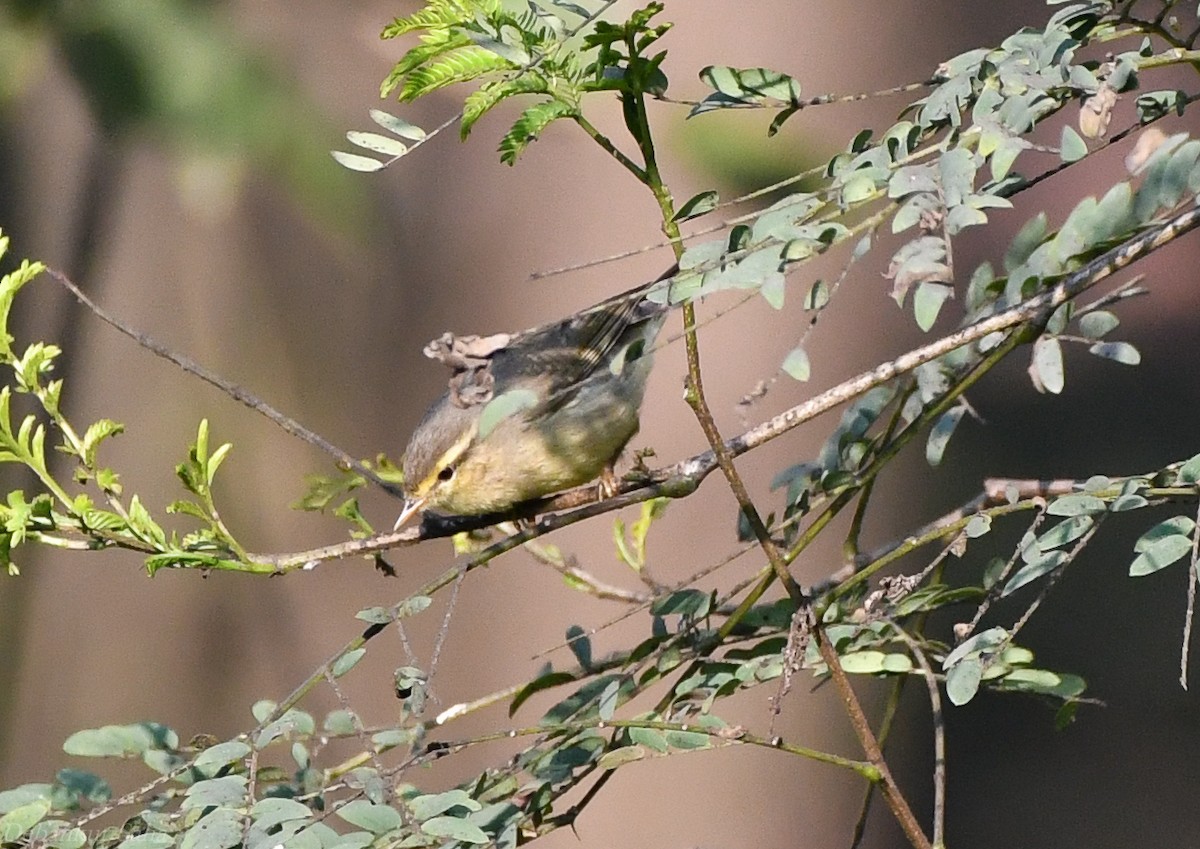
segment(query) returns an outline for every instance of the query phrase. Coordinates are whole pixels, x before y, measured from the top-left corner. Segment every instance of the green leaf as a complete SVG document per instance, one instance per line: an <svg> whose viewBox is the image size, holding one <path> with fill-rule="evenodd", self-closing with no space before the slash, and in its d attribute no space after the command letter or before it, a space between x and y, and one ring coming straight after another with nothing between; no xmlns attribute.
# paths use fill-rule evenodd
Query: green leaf
<svg viewBox="0 0 1200 849"><path fill-rule="evenodd" d="M1114 329L1120 324L1117 316L1110 312L1101 310L1096 310L1084 314L1079 320L1080 332L1089 339L1099 339Z"/></svg>
<svg viewBox="0 0 1200 849"><path fill-rule="evenodd" d="M938 180L936 166L932 164L920 164L900 167L893 171L888 183L888 196L892 199L899 199L915 193L925 194L929 198L930 202L934 202L932 195L938 191ZM897 228L894 224L893 233L907 228L901 227Z"/></svg>
<svg viewBox="0 0 1200 849"><path fill-rule="evenodd" d="M399 746L415 742L416 733L402 729L390 729L385 731L377 732L371 736L372 744L381 752Z"/></svg>
<svg viewBox="0 0 1200 849"><path fill-rule="evenodd" d="M220 769L244 758L251 752L251 748L244 742L234 740L218 744L207 749L197 756L194 762L194 766L203 773L210 776Z"/></svg>
<svg viewBox="0 0 1200 849"><path fill-rule="evenodd" d="M1130 565L1129 574L1134 577L1147 575L1160 570L1191 554L1193 545L1191 537L1179 534L1173 534L1156 538L1145 543L1139 542L1141 552Z"/></svg>
<svg viewBox="0 0 1200 849"><path fill-rule="evenodd" d="M983 536L990 532L992 523L989 515L979 514L972 517L968 522L964 530L968 538L975 539Z"/></svg>
<svg viewBox="0 0 1200 849"><path fill-rule="evenodd" d="M649 531L653 524L665 511L671 499L659 497L642 503L639 518L630 526L628 536L624 521L618 518L614 520L613 535L619 558L637 572L641 572L645 565L647 555L646 550Z"/></svg>
<svg viewBox="0 0 1200 849"><path fill-rule="evenodd" d="M385 111L377 109L371 109L368 114L377 124L398 136L414 141L422 141L428 136L423 129Z"/></svg>
<svg viewBox="0 0 1200 849"><path fill-rule="evenodd" d="M343 736L353 733L357 727L355 723L356 716L352 710L338 709L328 713L322 725L323 730L328 733L339 736Z"/></svg>
<svg viewBox="0 0 1200 849"><path fill-rule="evenodd" d="M151 749L174 749L178 747L178 738L171 730L156 723L147 723L120 726L112 725L96 729L84 730L72 734L63 744L63 751L70 755L90 757L126 757L140 755Z"/></svg>
<svg viewBox="0 0 1200 849"><path fill-rule="evenodd" d="M611 770L632 762L644 759L647 755L641 747L634 745L617 748L606 752L597 761L597 767L603 770Z"/></svg>
<svg viewBox="0 0 1200 849"><path fill-rule="evenodd" d="M130 837L120 843L116 849L167 849L175 844L175 836L159 832L149 832Z"/></svg>
<svg viewBox="0 0 1200 849"><path fill-rule="evenodd" d="M1149 505L1149 501L1142 495L1135 493L1127 493L1119 496L1110 503L1109 507L1109 511L1115 513L1140 509Z"/></svg>
<svg viewBox="0 0 1200 849"><path fill-rule="evenodd" d="M597 711L600 719L606 721L611 720L614 716L616 710L620 703L622 687L622 680L611 680L601 693L598 699Z"/></svg>
<svg viewBox="0 0 1200 849"><path fill-rule="evenodd" d="M447 86L462 82L468 82L492 73L514 69L514 64L498 53L481 46L471 44L441 55L408 73L401 88L399 98L404 101L412 101Z"/></svg>
<svg viewBox="0 0 1200 849"><path fill-rule="evenodd" d="M956 663L969 655L991 651L1003 644L1009 639L1008 631L998 626L974 635L955 648L943 661L943 669L948 669Z"/></svg>
<svg viewBox="0 0 1200 849"><path fill-rule="evenodd" d="M765 68L750 68L742 69L726 66L707 66L700 71L699 78L721 95L743 101L759 101L766 99L795 103L801 95L801 86L793 77Z"/></svg>
<svg viewBox="0 0 1200 849"><path fill-rule="evenodd" d="M1041 550L1046 551L1063 546L1083 536L1094 524L1094 520L1088 513L1068 518L1048 530L1038 537L1038 546Z"/></svg>
<svg viewBox="0 0 1200 849"><path fill-rule="evenodd" d="M587 680L568 696L551 707L543 716L541 722L545 724L553 724L565 722L572 719L595 719L599 698L613 680L620 680L628 687L632 688L632 680L622 675L614 674L606 674ZM578 753L591 752L602 744L600 739L596 737L575 743L572 747L578 747Z"/></svg>
<svg viewBox="0 0 1200 849"><path fill-rule="evenodd" d="M1037 339L1034 345L1033 359L1030 373L1037 389L1055 394L1061 394L1065 384L1063 361L1061 347L1058 339L1044 336Z"/></svg>
<svg viewBox="0 0 1200 849"><path fill-rule="evenodd" d="M100 444L106 439L124 432L124 425L108 419L102 419L89 426L82 441L82 452L81 457L86 467L92 467L95 463L96 452Z"/></svg>
<svg viewBox="0 0 1200 849"><path fill-rule="evenodd" d="M1141 362L1140 352L1132 345L1126 342L1101 342L1093 345L1089 348L1089 353L1106 359L1110 359L1126 365L1135 366Z"/></svg>
<svg viewBox="0 0 1200 849"><path fill-rule="evenodd" d="M1200 479L1200 454L1197 454L1183 463L1179 470L1177 477L1178 483L1197 483Z"/></svg>
<svg viewBox="0 0 1200 849"><path fill-rule="evenodd" d="M1003 689L1012 691L1038 693L1055 696L1064 697L1062 691L1064 680L1058 674L1047 670L1027 668L1016 668L1005 675L996 683Z"/></svg>
<svg viewBox="0 0 1200 849"><path fill-rule="evenodd" d="M576 678L573 674L566 672L558 672L550 671L539 676L525 685L513 698L509 706L509 716L513 716L522 704L530 697L538 692L565 684L574 682Z"/></svg>
<svg viewBox="0 0 1200 849"><path fill-rule="evenodd" d="M1042 576L1059 568L1067 560L1067 552L1056 550L1041 555L1029 562L1015 573L1006 584L1001 594L1002 597L1006 597L1020 588Z"/></svg>
<svg viewBox="0 0 1200 849"><path fill-rule="evenodd" d="M223 443L213 452L206 465L206 477L207 483L211 486L217 472L220 467L232 449L232 443Z"/></svg>
<svg viewBox="0 0 1200 849"><path fill-rule="evenodd" d="M1196 523L1187 516L1175 516L1158 523L1138 538L1138 542L1134 542L1133 551L1142 553L1164 537L1173 536L1190 536L1195 529Z"/></svg>
<svg viewBox="0 0 1200 849"><path fill-rule="evenodd" d="M49 813L51 805L48 799L37 799L12 810L0 817L0 839L3 843L16 845L20 843L20 838L31 829Z"/></svg>
<svg viewBox="0 0 1200 849"><path fill-rule="evenodd" d="M630 740L635 744L659 754L667 753L669 747L665 738L661 732L656 729L637 727L633 727L628 730Z"/></svg>
<svg viewBox="0 0 1200 849"><path fill-rule="evenodd" d="M762 296L773 309L778 310L783 309L786 292L786 277L781 273L775 273L764 280L759 288L759 292Z"/></svg>
<svg viewBox="0 0 1200 849"><path fill-rule="evenodd" d="M1044 212L1040 213L1026 221L1012 242L1004 258L1004 267L1006 271L1011 272L1024 264L1038 247L1045 241L1050 221Z"/></svg>
<svg viewBox="0 0 1200 849"><path fill-rule="evenodd" d="M711 738L706 734L698 732L672 730L664 733L664 737L669 746L676 749L689 750L703 749L711 747Z"/></svg>
<svg viewBox="0 0 1200 849"><path fill-rule="evenodd" d="M408 146L399 140L379 134L361 131L351 131L346 133L346 139L356 146L394 158L402 156L408 151Z"/></svg>
<svg viewBox="0 0 1200 849"><path fill-rule="evenodd" d="M586 635L586 631L578 625L570 625L566 632L566 636L569 648L574 655L579 665L585 669L590 668L592 663L592 653L590 640Z"/></svg>
<svg viewBox="0 0 1200 849"><path fill-rule="evenodd" d="M944 302L954 295L953 287L939 282L926 281L919 284L916 289L913 302L914 314L917 324L922 331L929 331L936 321L937 317Z"/></svg>
<svg viewBox="0 0 1200 849"><path fill-rule="evenodd" d="M22 806L38 800L51 800L53 785L46 783L30 783L0 792L0 814L6 814ZM0 239L0 248L3 243ZM0 250L0 256L4 252Z"/></svg>
<svg viewBox="0 0 1200 849"><path fill-rule="evenodd" d="M416 820L423 821L442 814L455 808L463 808L469 811L477 811L481 809L481 804L464 790L456 789L441 793L417 796L407 802Z"/></svg>
<svg viewBox="0 0 1200 849"><path fill-rule="evenodd" d="M655 601L651 607L651 614L655 616L683 615L695 618L703 618L711 611L712 594L695 588L687 588L671 592Z"/></svg>
<svg viewBox="0 0 1200 849"><path fill-rule="evenodd" d="M1070 125L1064 125L1062 129L1060 148L1060 158L1067 163L1075 162L1087 156L1089 151L1085 141L1080 136Z"/></svg>
<svg viewBox="0 0 1200 849"><path fill-rule="evenodd" d="M399 813L389 806L375 804L363 799L357 799L333 810L336 815L350 824L367 830L375 834L382 834L400 827L403 823L403 819Z"/></svg>
<svg viewBox="0 0 1200 849"><path fill-rule="evenodd" d="M385 164L379 160L357 154L334 150L330 152L332 157L341 165L350 170L362 172L374 172L384 168Z"/></svg>
<svg viewBox="0 0 1200 849"><path fill-rule="evenodd" d="M805 297L803 305L804 309L809 311L823 309L828 302L830 297L830 290L828 284L821 280L818 280L813 283Z"/></svg>
<svg viewBox="0 0 1200 849"><path fill-rule="evenodd" d="M808 355L803 347L796 347L787 354L781 367L785 373L799 381L807 381L811 373L811 366Z"/></svg>
<svg viewBox="0 0 1200 849"><path fill-rule="evenodd" d="M213 806L235 806L245 797L248 781L245 775L230 775L199 781L193 784L185 791L185 798L181 804L182 809L203 808Z"/></svg>
<svg viewBox="0 0 1200 849"><path fill-rule="evenodd" d="M926 460L932 467L940 464L947 446L956 428L968 409L964 406L957 406L945 412L937 421L931 430L926 445Z"/></svg>
<svg viewBox="0 0 1200 849"><path fill-rule="evenodd" d="M228 808L219 808L200 819L198 823L186 832L180 844L181 849L229 849L240 844L244 834L244 826L238 813Z"/></svg>
<svg viewBox="0 0 1200 849"><path fill-rule="evenodd" d="M1139 116L1139 120L1144 124L1158 119L1172 112L1182 115L1185 104L1189 101L1186 93L1175 90L1147 91L1137 97L1135 103Z"/></svg>
<svg viewBox="0 0 1200 849"><path fill-rule="evenodd" d="M455 817L445 816L434 818L421 823L421 832L436 838L446 838L468 843L481 844L489 843L491 839L482 829L467 820Z"/></svg>
<svg viewBox="0 0 1200 849"><path fill-rule="evenodd" d="M1026 140L1010 136L1005 138L991 154L989 158L989 166L992 179L998 182L1004 179L1009 173L1016 159L1022 151L1029 148L1030 144Z"/></svg>
<svg viewBox="0 0 1200 849"><path fill-rule="evenodd" d="M337 658L332 667L331 674L336 678L340 678L352 669L365 655L366 649L361 646L344 654Z"/></svg>
<svg viewBox="0 0 1200 849"><path fill-rule="evenodd" d="M1057 498L1049 504L1046 512L1050 515L1069 517L1102 513L1107 511L1107 506L1103 500L1093 495L1085 493L1075 493Z"/></svg>
<svg viewBox="0 0 1200 849"><path fill-rule="evenodd" d="M874 650L866 650L844 654L840 659L844 671L853 674L865 674L902 673L910 671L913 667L912 660L905 655L894 653L886 653Z"/></svg>
<svg viewBox="0 0 1200 849"><path fill-rule="evenodd" d="M699 217L711 211L717 207L719 200L719 194L714 189L697 194L684 203L673 216L672 221L680 222Z"/></svg>
<svg viewBox="0 0 1200 849"><path fill-rule="evenodd" d="M948 699L956 706L961 706L969 702L977 692L982 678L983 667L981 661L977 658L970 658L956 664L946 672L945 682Z"/></svg>
<svg viewBox="0 0 1200 849"><path fill-rule="evenodd" d="M293 708L286 711L283 715L264 726L255 741L255 746L261 749L278 738L290 736L297 736L304 737L312 734L315 728L315 722L310 714Z"/></svg>
<svg viewBox="0 0 1200 849"><path fill-rule="evenodd" d="M272 798L268 797L257 801L250 810L250 814L256 826L265 830L272 828L282 823L308 819L312 817L313 811L305 805L295 800L286 798Z"/></svg>
<svg viewBox="0 0 1200 849"><path fill-rule="evenodd" d="M430 607L432 603L432 598L424 595L413 595L396 605L393 610L396 619L408 618L417 615Z"/></svg>
<svg viewBox="0 0 1200 849"><path fill-rule="evenodd" d="M508 44L486 36L469 31L465 32L476 45L496 54L515 66L525 66L531 64L533 59L526 50L514 44Z"/></svg>
<svg viewBox="0 0 1200 849"><path fill-rule="evenodd" d="M463 115L460 125L460 137L465 140L476 122L503 100L519 95L530 94L548 94L550 90L549 82L539 73L532 71L514 79L500 78L485 82L464 100Z"/></svg>
<svg viewBox="0 0 1200 849"><path fill-rule="evenodd" d="M570 104L554 100L536 104L528 108L524 111L501 141L499 148L502 163L514 165L516 160L529 144L538 138L548 125L559 119L578 115L578 108Z"/></svg>
<svg viewBox="0 0 1200 849"><path fill-rule="evenodd" d="M88 844L88 835L80 828L71 826L66 820L48 819L37 824L29 833L27 838L31 845L49 847L49 849L80 849Z"/></svg>

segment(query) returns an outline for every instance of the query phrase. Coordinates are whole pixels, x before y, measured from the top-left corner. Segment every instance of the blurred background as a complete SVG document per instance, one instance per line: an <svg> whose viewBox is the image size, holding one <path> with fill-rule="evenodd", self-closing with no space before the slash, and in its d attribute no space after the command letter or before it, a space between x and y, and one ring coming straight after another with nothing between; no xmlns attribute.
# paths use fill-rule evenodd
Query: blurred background
<svg viewBox="0 0 1200 849"><path fill-rule="evenodd" d="M63 270L115 315L251 390L358 457L395 457L446 377L420 350L441 331L484 332L532 327L656 275L671 263L666 250L539 281L531 274L659 242L654 201L577 131L554 124L512 169L495 154L506 115L485 117L465 146L450 131L379 175L349 173L328 157L348 129L371 129L366 110L379 105L429 129L458 111L457 91L409 107L379 103L377 86L405 46L377 39L383 24L418 7L412 2L280 0L8 0L0 3L0 225L13 242L8 262L28 255ZM147 579L138 556L18 551L21 577L0 579L0 787L45 780L68 761L60 744L76 729L152 718L181 733L227 736L249 727L256 698L281 698L360 629L356 610L398 600L453 562L448 543L435 542L392 554L395 579L353 560L278 579L168 571ZM1051 842L1116 848L1153 834L1160 845L1196 845L1200 827L1192 797L1200 775L1200 710L1177 682L1186 577L1178 567L1137 582L1125 577L1133 540L1156 519L1143 513L1108 526L1022 635L1045 667L1083 674L1105 707L1084 708L1075 726L1055 733L1052 708L1029 699L984 696L948 714L950 842L982 848ZM1124 336L1144 354L1137 370L1070 352L1065 395L1038 396L1016 358L969 397L987 423L964 421L940 469L929 470L918 450L882 478L865 543L879 545L970 498L985 476L1063 477L1144 472L1196 453L1197 373L1200 238L1192 235L1140 265L1154 293L1122 308ZM203 416L234 450L219 479L219 506L236 535L258 551L289 552L345 538L340 521L290 510L308 472L331 470L330 459L110 330L44 279L21 296L13 331L21 343L43 338L63 345L64 409L79 423L109 416L128 425L105 459L157 514L180 493L173 474ZM702 97L696 71L708 64L773 67L799 78L807 95L874 90L928 78L940 60L1045 21L1053 11L1040 3L897 2L871 8L839 2L669 3L670 95ZM576 824L544 840L544 846L772 847L845 846L864 788L845 773L768 753L737 749L652 761L623 769ZM440 708L528 678L572 623L594 628L621 610L574 591L524 552L513 552L463 583L433 687ZM864 126L889 127L905 101L880 99L804 111L767 141L768 116L747 111L684 122L684 107L654 105L668 177L679 201L710 187L729 197L824 160ZM888 295L883 247L857 266L812 336L813 382L780 381L749 413L755 422L921 341ZM759 379L770 378L807 323L797 306L812 279L837 275L842 257L794 274L782 313L754 302L702 330L709 400L726 435L744 426L734 407ZM650 539L650 569L669 584L734 550L734 502L714 475L697 496L673 505ZM1018 209L955 247L960 272L1001 256L1010 233L1038 207L1058 222L1081 197L1123 178L1124 144L1023 196ZM664 464L703 450L704 440L682 399L682 345L662 351L635 446L653 446ZM796 688L775 728L792 741L858 756L831 689ZM395 721L390 671L409 661L399 640L384 634L345 683L348 699L369 725ZM930 807L931 740L922 688L909 688L895 745L900 780L923 816ZM830 415L738 462L763 504L776 470L814 455L837 417ZM612 554L611 525L602 519L553 538L601 580L634 583ZM500 748L448 759L410 779L436 790L506 756ZM768 728L770 686L742 695L721 715L759 732ZM427 663L445 605L443 599L408 628L418 663ZM628 644L647 628L641 616L595 637L597 654ZM804 582L839 567L835 538L797 566ZM866 846L899 846L899 832L876 804ZM386 528L399 504L375 493L363 497L368 518ZM509 724L497 710L463 722L453 737ZM726 587L759 567L749 556L719 572L714 585ZM729 157L732 141L760 141L762 157ZM597 102L597 121L618 137L619 113ZM326 689L304 705L318 714L339 705ZM530 723L546 704L535 700L516 719ZM5 487L30 486L5 468ZM869 701L884 689L860 681Z"/></svg>

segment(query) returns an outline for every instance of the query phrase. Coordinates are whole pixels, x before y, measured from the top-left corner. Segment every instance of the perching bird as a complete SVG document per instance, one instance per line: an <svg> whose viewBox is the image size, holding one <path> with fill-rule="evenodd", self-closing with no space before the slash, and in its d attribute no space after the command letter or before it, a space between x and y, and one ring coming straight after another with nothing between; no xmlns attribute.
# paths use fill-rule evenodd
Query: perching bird
<svg viewBox="0 0 1200 849"><path fill-rule="evenodd" d="M512 335L459 338L448 333L425 348L426 355L442 361L454 370L448 391L430 407L410 438L403 465L406 502L396 527L423 508L456 515L477 515L503 511L516 505L603 477L611 482L613 465L639 427L639 413L652 361L652 348L669 308L668 290L673 269L664 276L559 321Z"/></svg>

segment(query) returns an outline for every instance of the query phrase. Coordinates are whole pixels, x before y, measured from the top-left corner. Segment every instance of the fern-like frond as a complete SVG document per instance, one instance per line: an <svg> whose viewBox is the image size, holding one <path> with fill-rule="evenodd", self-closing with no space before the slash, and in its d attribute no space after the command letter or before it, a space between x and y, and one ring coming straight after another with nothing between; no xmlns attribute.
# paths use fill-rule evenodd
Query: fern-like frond
<svg viewBox="0 0 1200 849"><path fill-rule="evenodd" d="M527 10L519 15L501 11L496 17L497 23L510 25L522 33L523 42L527 48L540 52L562 41L562 30L556 32L547 22L532 11Z"/></svg>
<svg viewBox="0 0 1200 849"><path fill-rule="evenodd" d="M473 126L481 117L502 101L511 97L524 94L547 94L550 90L548 81L538 72L528 72L512 79L500 79L489 81L468 96L465 101L460 126L461 137L465 139Z"/></svg>
<svg viewBox="0 0 1200 849"><path fill-rule="evenodd" d="M379 97L386 97L401 84L408 75L420 67L444 54L469 46L473 43L467 35L460 31L421 35L421 43L402 56L379 87Z"/></svg>
<svg viewBox="0 0 1200 849"><path fill-rule="evenodd" d="M398 96L400 100L411 101L451 84L471 81L487 74L516 69L514 64L496 53L479 46L472 45L463 47L443 56L436 61L415 69L407 75Z"/></svg>
<svg viewBox="0 0 1200 849"><path fill-rule="evenodd" d="M429 33L422 36L422 43L406 52L396 64L381 85L381 97L386 97L404 81L405 77L416 69L439 56L473 44L472 40L462 31L446 32Z"/></svg>
<svg viewBox="0 0 1200 849"><path fill-rule="evenodd" d="M474 22L477 13L489 16L499 11L501 4L500 0L430 0L425 7L412 15L404 18L397 18L383 29L381 36L384 39L394 38L412 31L425 30L447 30L452 27Z"/></svg>
<svg viewBox="0 0 1200 849"><path fill-rule="evenodd" d="M535 141L548 125L558 119L578 115L578 106L558 100L552 100L533 105L524 111L501 141L499 148L502 162L512 165L530 142Z"/></svg>

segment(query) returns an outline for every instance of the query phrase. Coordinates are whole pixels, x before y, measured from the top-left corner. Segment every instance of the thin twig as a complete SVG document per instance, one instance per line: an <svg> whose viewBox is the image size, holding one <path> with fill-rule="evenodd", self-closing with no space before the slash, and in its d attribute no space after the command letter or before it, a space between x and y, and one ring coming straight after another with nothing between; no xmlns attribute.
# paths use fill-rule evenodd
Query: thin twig
<svg viewBox="0 0 1200 849"><path fill-rule="evenodd" d="M47 269L49 276L65 288L83 305L104 322L154 354L169 361L184 371L214 386L238 402L271 420L286 432L303 440L332 456L341 467L352 469L393 495L403 497L402 490L394 483L384 480L359 461L321 436L281 412L241 386L219 375L187 357L172 350L148 335L129 326L100 307L64 274L54 269Z"/></svg>
<svg viewBox="0 0 1200 849"><path fill-rule="evenodd" d="M1038 595L1008 631L1007 643L1012 643L1019 632L1028 622L1034 613L1046 599L1064 573L1066 568L1085 548L1099 528L1107 514L1102 514L1095 517L1093 524L1079 539L1067 554L1064 560L1045 578L1041 589ZM998 652L991 657L999 657Z"/></svg>
<svg viewBox="0 0 1200 849"><path fill-rule="evenodd" d="M1193 624L1197 590L1197 583L1200 579L1200 574L1198 570L1200 562L1200 506L1198 506L1196 522L1196 527L1193 531L1192 549L1188 573L1187 607L1185 617L1181 649L1180 670L1180 682L1183 689L1188 690L1188 668L1191 633Z"/></svg>
<svg viewBox="0 0 1200 849"><path fill-rule="evenodd" d="M1010 558L995 579L994 583L976 610L972 618L966 627L956 632L956 636L960 642L971 636L990 607L1001 595L1005 582L1017 563L1021 558L1022 546L1018 545L1014 550ZM1025 535L1035 534L1038 528L1044 520L1046 513L1046 507L1043 500Z"/></svg>
<svg viewBox="0 0 1200 849"><path fill-rule="evenodd" d="M909 648L920 669L929 694L934 737L934 802L932 836L933 847L945 847L946 773L946 756L944 715L938 682L924 651L915 638L909 634L897 623L888 619L896 634Z"/></svg>
<svg viewBox="0 0 1200 849"><path fill-rule="evenodd" d="M829 93L796 100L788 105L771 105L749 101L724 106L721 108L744 109L785 109L791 107L801 111L806 108L824 105L852 103L874 98L887 97L931 87L938 84L941 80L932 79L923 81L902 84L891 88L867 92L859 92L848 94L837 94ZM653 99L666 103L694 107L700 105L701 101L671 98L663 94L656 94Z"/></svg>
<svg viewBox="0 0 1200 849"><path fill-rule="evenodd" d="M429 683L431 684L440 659L440 655L449 631L451 619L455 608L460 589L468 571L464 562L452 584L450 593L442 623L437 633L431 653L427 678Z"/></svg>

